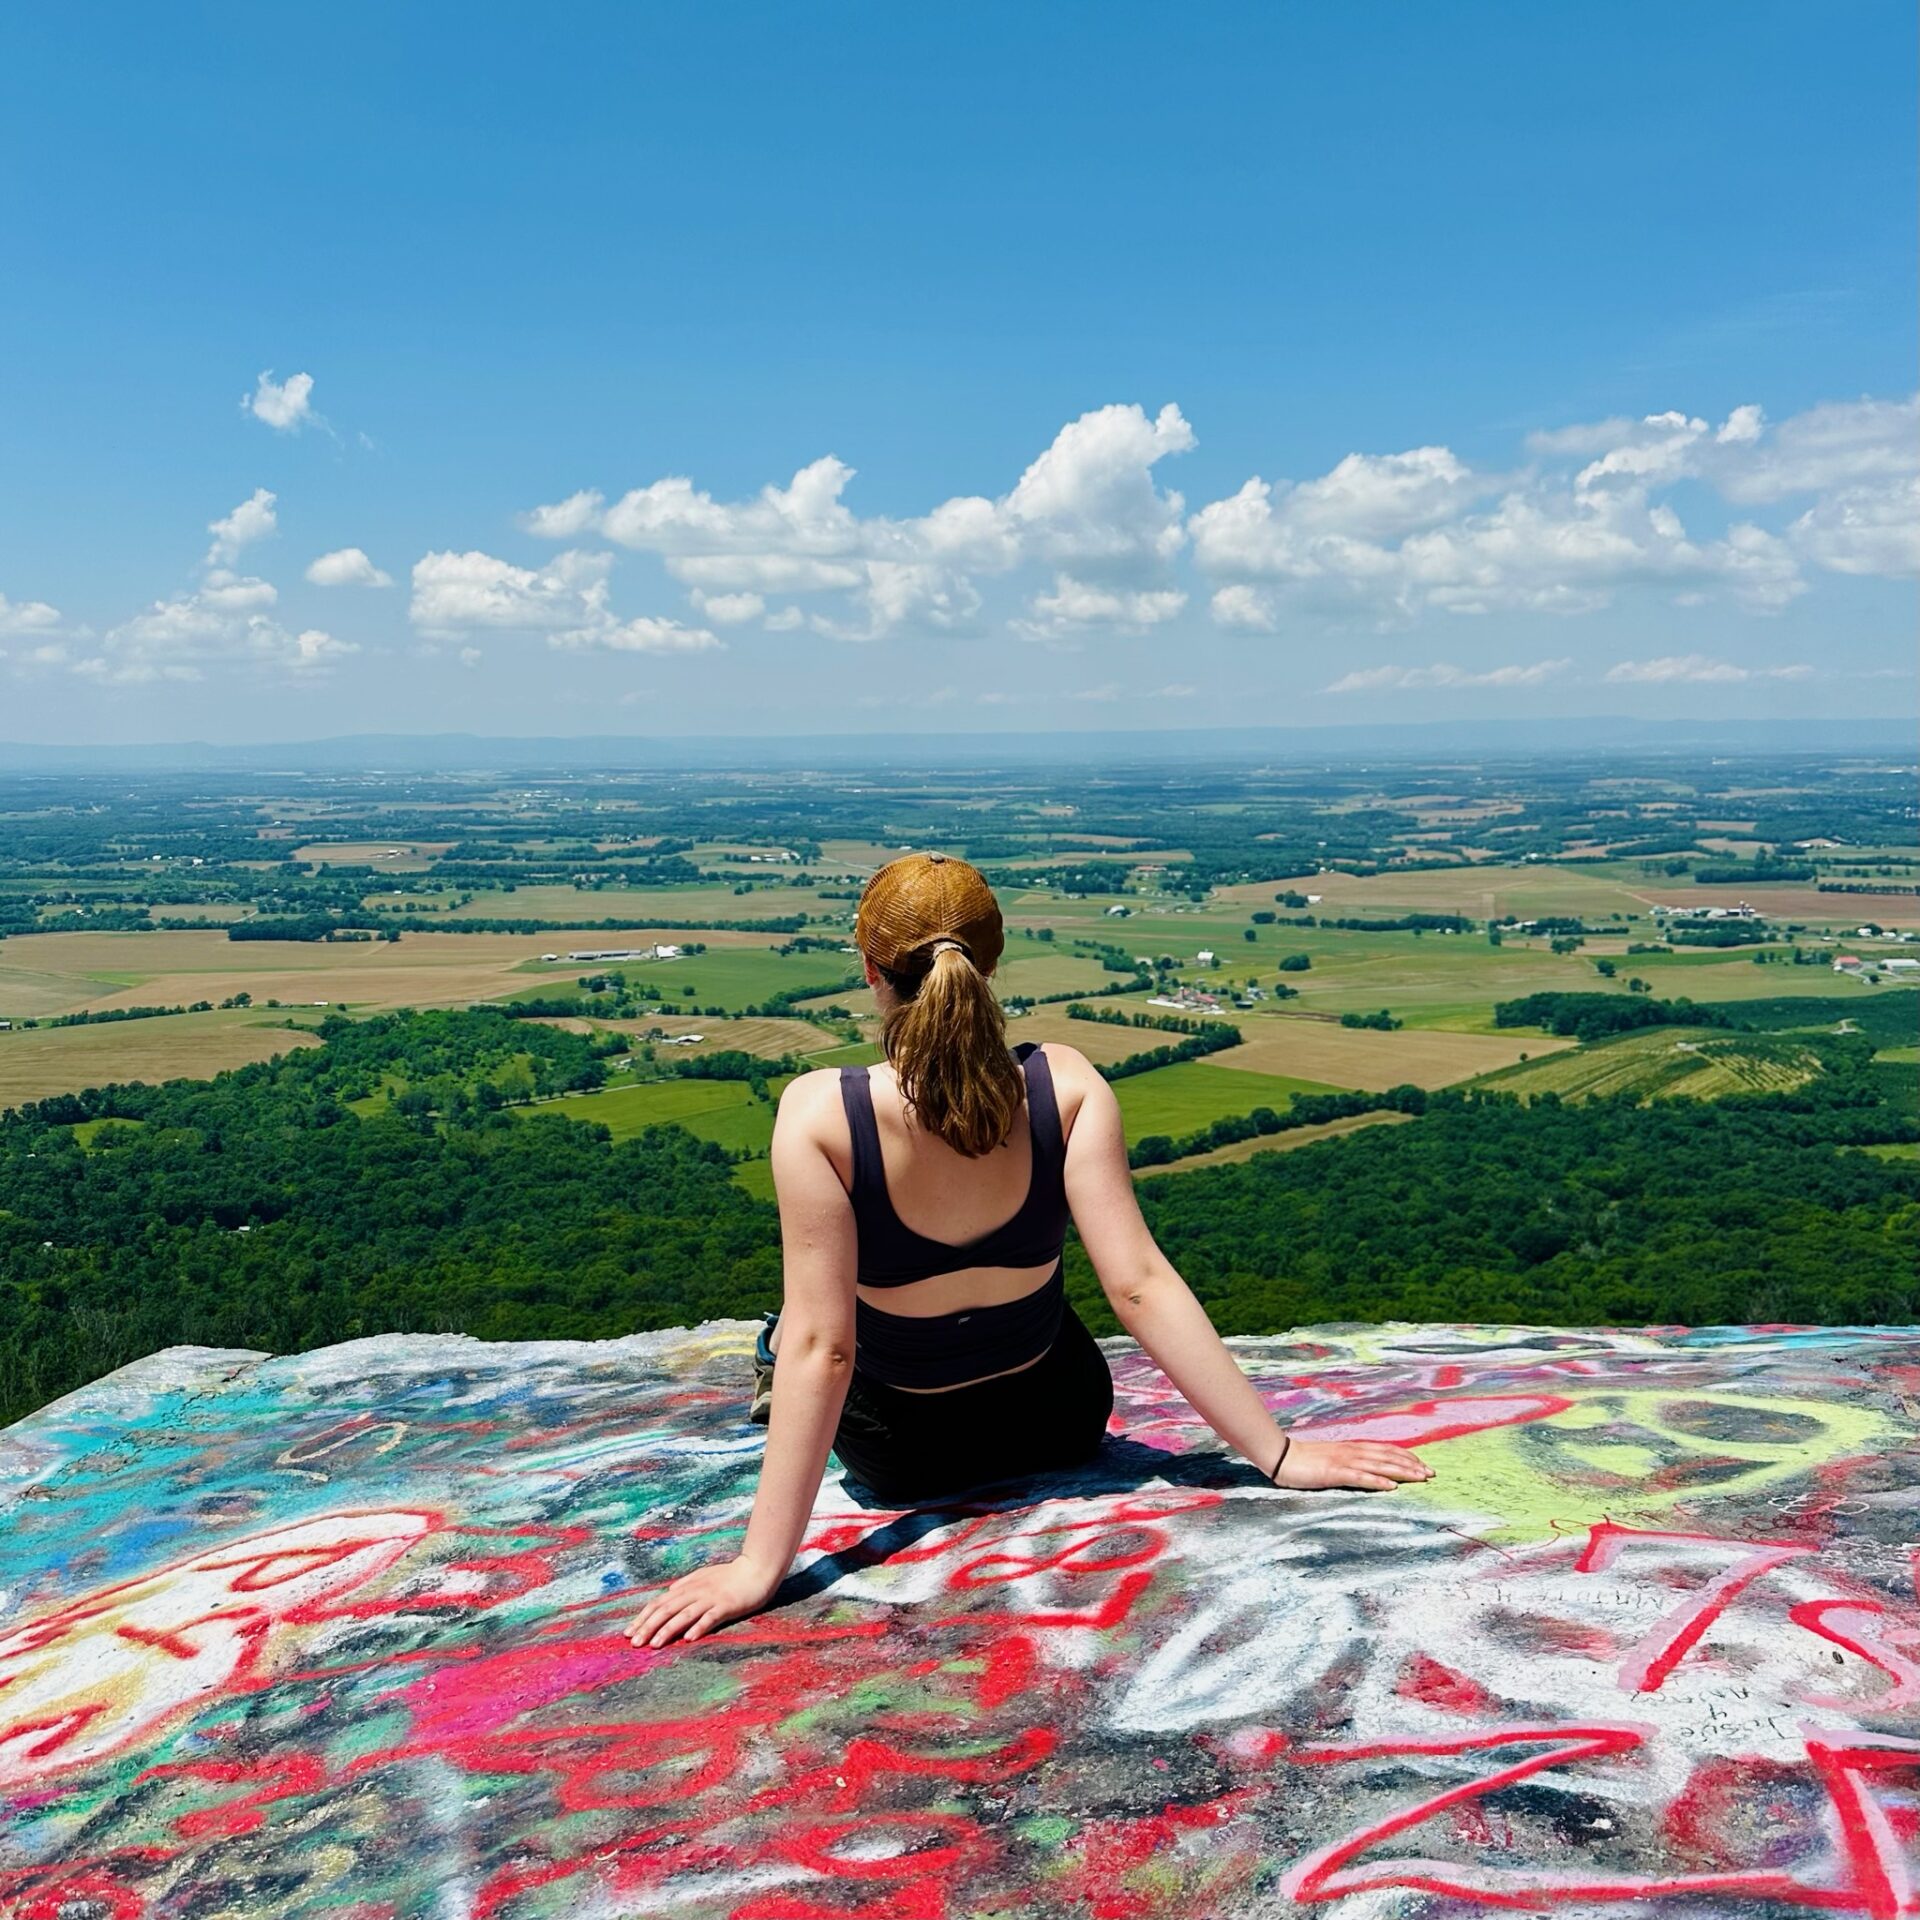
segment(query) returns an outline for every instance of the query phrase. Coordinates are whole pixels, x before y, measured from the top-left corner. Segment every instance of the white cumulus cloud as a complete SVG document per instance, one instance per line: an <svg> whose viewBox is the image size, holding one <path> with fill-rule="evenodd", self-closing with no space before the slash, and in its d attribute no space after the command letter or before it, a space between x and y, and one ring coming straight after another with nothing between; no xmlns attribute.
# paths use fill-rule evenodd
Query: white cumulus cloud
<svg viewBox="0 0 1920 1920"><path fill-rule="evenodd" d="M542 569L523 568L478 550L429 552L414 564L409 618L416 627L428 633L453 634L480 627L530 631L581 628L606 616L608 556L575 550L564 552Z"/></svg>
<svg viewBox="0 0 1920 1920"><path fill-rule="evenodd" d="M597 492L581 491L557 503L536 508L522 518L527 530L543 538L558 539L575 539L596 526L604 503L603 496Z"/></svg>
<svg viewBox="0 0 1920 1920"><path fill-rule="evenodd" d="M1788 543L1822 567L1849 575L1912 576L1920 573L1920 477L1910 476L1883 484L1845 487L1809 508L1788 527Z"/></svg>
<svg viewBox="0 0 1920 1920"><path fill-rule="evenodd" d="M280 595L271 581L235 569L237 555L276 531L275 495L263 487L208 527L214 538L194 586L157 599L95 639L86 635L86 651L68 647L44 651L43 660L98 684L134 686L164 682L192 682L241 670L273 670L309 677L325 671L360 649L317 628L291 632L274 614Z"/></svg>
<svg viewBox="0 0 1920 1920"><path fill-rule="evenodd" d="M591 625L550 635L547 643L555 648L620 652L669 653L708 651L725 644L710 630L686 626L674 620L642 616L620 622L610 619Z"/></svg>
<svg viewBox="0 0 1920 1920"><path fill-rule="evenodd" d="M1243 583L1223 587L1212 594L1209 605L1213 620L1220 626L1244 631L1266 633L1274 631L1277 625L1277 610L1272 596L1258 588Z"/></svg>
<svg viewBox="0 0 1920 1920"><path fill-rule="evenodd" d="M44 632L59 628L62 617L57 609L48 603L37 601L10 601L4 593L0 593L0 635L18 635Z"/></svg>
<svg viewBox="0 0 1920 1920"><path fill-rule="evenodd" d="M803 602L755 618L846 640L978 631L1000 618L1027 636L1062 639L1102 626L1147 631L1187 615L1198 583L1216 628L1251 634L1334 618L1401 626L1431 615L1592 614L1633 593L1683 607L1718 599L1754 612L1775 612L1809 589L1809 570L1898 573L1913 561L1901 518L1920 459L1915 402L1867 400L1814 408L1776 423L1750 401L1719 418L1679 409L1557 427L1530 436L1518 464L1480 469L1443 444L1347 453L1323 473L1294 479L1257 476L1194 511L1160 478L1168 461L1197 443L1179 406L1104 405L1067 422L1002 494L953 494L917 516L862 515L853 504L854 467L829 453L743 500L720 500L684 475L666 475L612 498L585 488L525 516L529 529L571 543L597 538L656 556L701 611L776 597ZM989 582L1017 576L989 609ZM1759 511L1800 496L1792 513ZM1718 512L1701 487L1738 511Z"/></svg>
<svg viewBox="0 0 1920 1920"><path fill-rule="evenodd" d="M982 605L976 577L1005 573L1024 564L1074 564L1141 590L1185 545L1184 500L1157 487L1152 470L1160 460L1194 445L1192 431L1175 406L1150 417L1136 404L1098 408L1063 427L1002 497L952 496L917 518L860 517L844 498L856 471L835 455L825 455L745 501L720 501L683 475L658 478L609 502L591 488L527 513L522 524L547 537L574 539L592 532L619 546L658 554L670 575L697 594L714 597L779 594L833 596L840 606L801 617L818 632L839 639L872 640L900 633L960 630L974 621Z"/></svg>
<svg viewBox="0 0 1920 1920"><path fill-rule="evenodd" d="M269 369L259 374L254 392L242 398L241 408L276 431L291 432L318 421L310 403L315 381L310 374L303 372L292 374L283 382L275 382Z"/></svg>
<svg viewBox="0 0 1920 1920"><path fill-rule="evenodd" d="M360 547L348 547L323 554L310 563L304 576L313 584L330 587L353 586L379 588L392 586L392 577L374 564Z"/></svg>
<svg viewBox="0 0 1920 1920"><path fill-rule="evenodd" d="M208 531L215 537L205 560L208 566L230 565L244 547L272 535L277 529L276 494L261 486L227 514L209 523Z"/></svg>
<svg viewBox="0 0 1920 1920"><path fill-rule="evenodd" d="M460 636L480 628L545 633L550 647L578 651L678 653L714 650L724 645L712 630L650 615L619 619L609 605L610 556L579 550L564 551L543 568L524 568L478 550L428 553L413 568L410 619L424 635L440 638ZM470 666L467 648L457 657Z"/></svg>
<svg viewBox="0 0 1920 1920"><path fill-rule="evenodd" d="M295 635L287 664L297 672L311 673L329 668L340 659L361 651L357 643L343 640L317 629L307 629Z"/></svg>
<svg viewBox="0 0 1920 1920"><path fill-rule="evenodd" d="M1054 637L1101 628L1140 632L1176 618L1187 604L1187 595L1178 589L1132 590L1100 586L1063 573L1056 576L1052 590L1035 596L1029 603L1030 618L1023 629L1039 637Z"/></svg>
<svg viewBox="0 0 1920 1920"><path fill-rule="evenodd" d="M696 589L689 595L693 605L709 619L721 625L741 624L762 618L767 610L764 597L754 593L712 594Z"/></svg>

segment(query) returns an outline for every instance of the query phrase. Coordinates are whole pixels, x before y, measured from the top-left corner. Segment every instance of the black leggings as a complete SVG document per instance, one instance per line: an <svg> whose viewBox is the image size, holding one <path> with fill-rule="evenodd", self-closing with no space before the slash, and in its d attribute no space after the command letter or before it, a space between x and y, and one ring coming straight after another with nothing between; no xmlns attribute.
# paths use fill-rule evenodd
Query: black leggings
<svg viewBox="0 0 1920 1920"><path fill-rule="evenodd" d="M870 1379L856 1363L832 1448L850 1476L884 1501L904 1503L995 1481L1081 1464L1099 1449L1113 1405L1113 1384L1104 1356L1070 1305L1057 1338L1042 1358L1025 1369L938 1393L909 1392Z"/></svg>

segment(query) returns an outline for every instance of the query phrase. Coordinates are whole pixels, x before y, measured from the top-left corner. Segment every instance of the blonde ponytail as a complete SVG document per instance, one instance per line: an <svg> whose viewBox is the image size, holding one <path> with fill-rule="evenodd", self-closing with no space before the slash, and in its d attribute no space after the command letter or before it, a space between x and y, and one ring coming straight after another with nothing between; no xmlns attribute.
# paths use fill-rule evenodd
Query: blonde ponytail
<svg viewBox="0 0 1920 1920"><path fill-rule="evenodd" d="M896 1074L903 1100L921 1125L966 1157L980 1157L1007 1142L1025 1096L1025 1078L1006 1041L1003 1013L988 981L964 946L950 938L933 941L930 964L921 974L888 972L902 998L885 1016L882 1047Z"/></svg>

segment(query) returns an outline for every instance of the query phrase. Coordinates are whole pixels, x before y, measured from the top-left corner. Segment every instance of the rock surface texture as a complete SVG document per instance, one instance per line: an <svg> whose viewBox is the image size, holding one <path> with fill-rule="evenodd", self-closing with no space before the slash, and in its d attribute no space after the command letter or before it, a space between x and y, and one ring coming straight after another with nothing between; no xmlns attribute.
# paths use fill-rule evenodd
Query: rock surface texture
<svg viewBox="0 0 1920 1920"><path fill-rule="evenodd" d="M1226 1460L1148 1361L1116 1344L1116 1432L1100 1462L1076 1477L908 1512L872 1508L830 1477L800 1568L767 1614L690 1648L637 1652L619 1631L649 1588L735 1545L753 1489L762 1431L746 1424L748 1330L729 1324L592 1345L383 1337L294 1358L179 1348L127 1369L0 1434L0 1920L684 1916L686 1920L879 1920L1458 1915L1472 1911L1895 1916L1920 1912L1919 1332L1763 1329L1618 1333L1431 1326L1325 1331L1235 1344L1275 1411L1306 1433L1389 1438L1424 1450L1437 1479L1390 1496L1283 1494Z"/></svg>

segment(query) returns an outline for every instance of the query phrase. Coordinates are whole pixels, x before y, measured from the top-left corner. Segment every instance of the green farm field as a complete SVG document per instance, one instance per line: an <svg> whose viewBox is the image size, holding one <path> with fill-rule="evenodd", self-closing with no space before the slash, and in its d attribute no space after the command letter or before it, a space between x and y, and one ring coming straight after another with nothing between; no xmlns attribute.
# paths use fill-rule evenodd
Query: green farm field
<svg viewBox="0 0 1920 1920"><path fill-rule="evenodd" d="M1328 1083L1270 1073L1228 1070L1215 1061L1232 1055L1182 1062L1113 1082L1129 1142L1154 1134L1181 1135L1229 1115L1244 1114L1264 1105L1284 1113L1296 1093L1324 1093L1338 1090Z"/></svg>
<svg viewBox="0 0 1920 1920"><path fill-rule="evenodd" d="M1050 953L1043 948L1029 955L1023 942L1012 948L994 974L994 984L1001 997L1028 996L1037 997L1064 992L1090 992L1111 984L1116 977L1105 970L1098 961L1069 953Z"/></svg>
<svg viewBox="0 0 1920 1920"><path fill-rule="evenodd" d="M701 1006L719 1006L734 1014L783 992L826 990L858 969L853 956L816 952L784 956L764 947L715 950L671 960L596 963L563 961L549 964L536 961L528 970L536 978L520 984L515 997L567 996L576 993L577 978L599 972L621 975L633 986L653 986L667 997L661 1011L674 1011L674 1002L684 999ZM602 936L595 944L618 945L609 936ZM687 937L711 942L711 935L700 934Z"/></svg>
<svg viewBox="0 0 1920 1920"><path fill-rule="evenodd" d="M756 1101L744 1082L671 1080L624 1086L542 1102L533 1112L558 1114L607 1127L615 1140L630 1138L653 1126L674 1125L729 1149L765 1149L771 1140L775 1103Z"/></svg>
<svg viewBox="0 0 1920 1920"><path fill-rule="evenodd" d="M541 1102L534 1113L554 1113L607 1126L616 1140L631 1137L651 1126L674 1124L726 1148L764 1151L771 1141L775 1104L753 1101L749 1088L738 1082L674 1080L623 1086ZM1222 1117L1267 1105L1284 1112L1294 1094L1332 1091L1320 1084L1270 1075L1220 1072L1205 1062L1185 1062L1115 1083L1130 1141L1155 1133L1181 1134ZM815 1058L814 1065L866 1064L837 1054ZM742 1173L742 1182L752 1187L755 1177ZM849 1048L846 1055L870 1050Z"/></svg>

